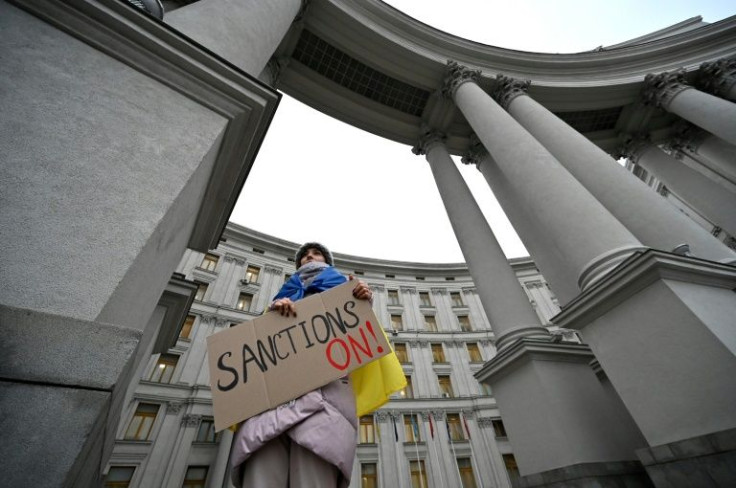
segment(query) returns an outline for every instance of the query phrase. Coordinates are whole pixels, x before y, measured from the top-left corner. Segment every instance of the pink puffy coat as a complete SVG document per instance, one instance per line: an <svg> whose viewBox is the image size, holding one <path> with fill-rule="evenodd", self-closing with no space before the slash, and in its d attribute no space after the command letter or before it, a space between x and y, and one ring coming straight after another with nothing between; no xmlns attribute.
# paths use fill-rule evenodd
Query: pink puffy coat
<svg viewBox="0 0 736 488"><path fill-rule="evenodd" d="M234 439L231 455L231 477L234 485L240 487L242 483L242 465L254 452L271 440L282 434L289 436L292 441L311 451L338 468L341 474L339 488L347 488L350 482L353 462L357 446L357 423L355 398L349 378L345 377L334 381L319 389L310 392L290 402L250 418L241 425Z"/></svg>

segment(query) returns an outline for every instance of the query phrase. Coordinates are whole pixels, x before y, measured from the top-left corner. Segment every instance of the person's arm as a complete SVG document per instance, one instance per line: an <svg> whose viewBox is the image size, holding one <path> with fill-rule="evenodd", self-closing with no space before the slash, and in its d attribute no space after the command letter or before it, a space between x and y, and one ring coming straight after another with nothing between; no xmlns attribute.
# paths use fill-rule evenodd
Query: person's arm
<svg viewBox="0 0 736 488"><path fill-rule="evenodd" d="M273 301L268 309L272 311L277 311L283 316L292 316L296 317L296 310L293 301L289 298L284 297Z"/></svg>

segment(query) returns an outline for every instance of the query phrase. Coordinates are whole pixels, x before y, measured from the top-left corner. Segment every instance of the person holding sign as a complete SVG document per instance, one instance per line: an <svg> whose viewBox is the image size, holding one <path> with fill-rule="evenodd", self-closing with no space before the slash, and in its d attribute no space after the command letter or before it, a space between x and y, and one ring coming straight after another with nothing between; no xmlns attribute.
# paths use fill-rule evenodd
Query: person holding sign
<svg viewBox="0 0 736 488"><path fill-rule="evenodd" d="M241 424L234 439L231 455L231 475L235 486L253 488L345 488L349 485L357 443L357 418L386 402L389 393L405 387L403 372L394 353L376 361L372 368L365 367L278 407L250 418ZM310 242L301 246L296 254L297 271L282 287L268 308L285 316L296 316L295 302L305 297L328 290L349 280L333 267L333 257L329 250L320 243ZM358 299L372 301L373 294L369 286L361 280L356 280L353 296ZM382 366L377 363L385 358L389 358ZM358 385L354 391L353 382Z"/></svg>

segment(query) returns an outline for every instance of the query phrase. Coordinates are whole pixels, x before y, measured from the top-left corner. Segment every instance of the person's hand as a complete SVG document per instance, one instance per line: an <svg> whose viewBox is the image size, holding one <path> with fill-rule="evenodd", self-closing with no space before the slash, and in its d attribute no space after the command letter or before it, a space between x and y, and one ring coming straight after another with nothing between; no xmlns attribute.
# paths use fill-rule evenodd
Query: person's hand
<svg viewBox="0 0 736 488"><path fill-rule="evenodd" d="M353 296L359 299L368 300L372 302L373 297L373 293L369 286L365 282L361 280L357 280L357 284L353 290ZM349 280L353 281L356 278L352 275L349 275Z"/></svg>
<svg viewBox="0 0 736 488"><path fill-rule="evenodd" d="M294 302L288 298L282 298L274 301L270 306L270 310L274 311L278 311L282 316L287 316L287 317L292 315L295 317L297 316Z"/></svg>

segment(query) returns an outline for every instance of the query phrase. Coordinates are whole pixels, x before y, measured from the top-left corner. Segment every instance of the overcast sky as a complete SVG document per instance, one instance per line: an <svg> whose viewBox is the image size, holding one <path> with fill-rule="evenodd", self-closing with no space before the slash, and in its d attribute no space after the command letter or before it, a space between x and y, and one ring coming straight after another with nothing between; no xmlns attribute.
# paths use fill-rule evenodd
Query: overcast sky
<svg viewBox="0 0 736 488"><path fill-rule="evenodd" d="M335 252L385 259L420 262L464 262L463 257L455 238L428 165L423 156L413 156L410 147L386 140L333 119L284 95L273 122L231 217L234 222L277 237L297 242L319 240ZM567 53L585 51L634 38L699 15L707 22L715 22L736 13L733 3L713 0L623 1L574 0L497 2L477 0L389 0L389 4L415 18L443 31L490 45L526 51ZM463 165L454 158L508 258L528 255L483 179L475 168Z"/></svg>

